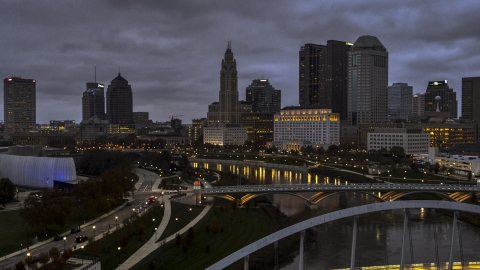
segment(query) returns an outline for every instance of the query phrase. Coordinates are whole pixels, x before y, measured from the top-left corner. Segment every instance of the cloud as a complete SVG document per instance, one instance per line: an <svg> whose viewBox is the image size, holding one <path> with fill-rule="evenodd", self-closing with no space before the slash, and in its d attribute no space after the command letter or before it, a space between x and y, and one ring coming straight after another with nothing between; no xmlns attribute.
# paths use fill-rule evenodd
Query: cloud
<svg viewBox="0 0 480 270"><path fill-rule="evenodd" d="M119 0L100 1L88 0L84 1L41 1L6 1L0 13L0 64L0 73L4 78L15 75L37 79L37 122L46 123L51 119L70 119L81 120L81 98L87 81L94 81L93 66L97 64L97 81L108 84L120 71L133 87L134 111L149 111L152 119L156 121L167 120L169 114L182 114L184 123L189 123L192 118L206 117L209 104L218 100L220 64L226 48L227 39L231 39L239 76L239 99L245 99L245 89L253 79L267 78L274 87L282 90L283 106L298 104L298 50L306 43L324 44L331 39L354 42L360 35L376 35L389 51L389 84L401 81L414 86L414 92L424 92L428 80L447 79L460 98L461 77L478 76L479 38L476 27L480 22L480 3L469 1L452 3L447 1L302 1L252 1L213 1L141 1ZM3 112L3 94L0 98L0 120Z"/></svg>

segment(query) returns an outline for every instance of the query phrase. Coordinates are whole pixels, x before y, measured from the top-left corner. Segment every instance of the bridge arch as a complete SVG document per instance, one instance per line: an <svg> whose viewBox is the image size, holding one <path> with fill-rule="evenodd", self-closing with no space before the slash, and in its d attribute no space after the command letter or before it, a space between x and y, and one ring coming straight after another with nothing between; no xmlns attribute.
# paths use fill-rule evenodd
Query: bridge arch
<svg viewBox="0 0 480 270"><path fill-rule="evenodd" d="M328 193L316 200L312 200L318 193L314 195L310 198L310 201L314 204L316 204L320 202L329 197L342 193L351 193L351 191L335 191L337 192ZM364 191L358 190L354 192L356 192L361 193L372 196L378 199L383 202L385 202L385 200L371 192Z"/></svg>
<svg viewBox="0 0 480 270"><path fill-rule="evenodd" d="M445 193L434 191L410 191L408 192L403 192L394 196L393 200L391 201L396 201L401 198L406 196L409 195L417 193L428 193L437 195L442 198L448 201L457 202L457 201L449 196ZM388 201L387 199L383 199L384 201Z"/></svg>
<svg viewBox="0 0 480 270"><path fill-rule="evenodd" d="M312 227L340 219L357 216L364 214L383 211L416 208L423 208L442 209L480 214L480 206L455 202L426 200L413 200L411 201L399 201L379 203L364 205L336 211L315 217L298 223L283 229L258 240L233 253L207 268L207 270L222 269L252 253L279 240Z"/></svg>
<svg viewBox="0 0 480 270"><path fill-rule="evenodd" d="M246 195L253 195L251 196L250 196L246 199L244 201L242 196L242 204L247 202L251 200L260 196L272 194L282 194L291 195L302 199L308 202L312 202L309 199L299 194L291 192L272 191L271 192L259 193L250 193Z"/></svg>

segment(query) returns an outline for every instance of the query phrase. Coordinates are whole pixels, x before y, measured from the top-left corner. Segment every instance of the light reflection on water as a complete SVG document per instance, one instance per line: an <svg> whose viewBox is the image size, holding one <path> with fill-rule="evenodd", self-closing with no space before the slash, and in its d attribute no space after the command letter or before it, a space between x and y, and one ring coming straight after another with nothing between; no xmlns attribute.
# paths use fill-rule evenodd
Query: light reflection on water
<svg viewBox="0 0 480 270"><path fill-rule="evenodd" d="M403 231L403 211L398 210L381 213L374 213L360 216L358 226L355 267L391 264L399 264L400 260ZM411 209L410 214L412 245L407 239L405 255L405 262L410 263L420 263L431 263L436 262L434 232L437 232L438 257L440 262L448 261L451 240L452 218L446 216L431 209ZM313 228L316 232L316 240L315 244L307 246L305 252L305 269L319 269L348 268L350 264L353 218L348 218ZM295 196L284 194L271 194L266 196L287 215L303 220L337 210L355 206L378 202L378 199L363 193L342 193L327 198L320 202L317 210L312 210L306 206L304 200ZM286 171L264 168L252 168L246 167L238 168L229 165L228 171L233 172L241 172L242 177L253 180L258 184L274 184L323 183L336 184L343 183L349 179L330 178L311 174L305 175L298 172ZM460 222L463 252L464 261L480 261L480 229L469 224ZM461 261L459 241L455 241L453 261ZM293 264L282 269L287 270L298 269L298 258ZM301 195L308 198L316 193L301 193Z"/></svg>

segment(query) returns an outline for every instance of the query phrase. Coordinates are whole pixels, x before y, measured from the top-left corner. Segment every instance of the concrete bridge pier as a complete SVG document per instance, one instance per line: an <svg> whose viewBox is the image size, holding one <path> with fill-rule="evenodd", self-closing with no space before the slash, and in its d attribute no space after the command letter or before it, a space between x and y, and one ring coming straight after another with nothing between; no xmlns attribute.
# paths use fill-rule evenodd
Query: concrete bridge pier
<svg viewBox="0 0 480 270"><path fill-rule="evenodd" d="M248 270L249 268L249 255L248 255L244 257L244 270Z"/></svg>
<svg viewBox="0 0 480 270"><path fill-rule="evenodd" d="M299 263L299 270L304 270L304 246L305 230L303 230L301 231L300 246Z"/></svg>
<svg viewBox="0 0 480 270"><path fill-rule="evenodd" d="M448 270L452 270L453 264L452 266L453 258L453 254L455 235L455 231L457 228L457 219L458 211L454 211L453 219L452 234L450 250L449 261L448 266Z"/></svg>
<svg viewBox="0 0 480 270"><path fill-rule="evenodd" d="M202 194L201 193L201 189L195 189L194 191L195 199L195 203L196 205L200 205L201 203Z"/></svg>
<svg viewBox="0 0 480 270"><path fill-rule="evenodd" d="M404 209L404 226L402 242L401 255L400 270L404 270L405 261L404 260L404 255L405 245L407 234L408 223L409 213L409 209Z"/></svg>
<svg viewBox="0 0 480 270"><path fill-rule="evenodd" d="M352 240L352 245L351 258L350 269L354 269L355 261L356 246L357 230L358 216L355 216L354 219L353 233Z"/></svg>

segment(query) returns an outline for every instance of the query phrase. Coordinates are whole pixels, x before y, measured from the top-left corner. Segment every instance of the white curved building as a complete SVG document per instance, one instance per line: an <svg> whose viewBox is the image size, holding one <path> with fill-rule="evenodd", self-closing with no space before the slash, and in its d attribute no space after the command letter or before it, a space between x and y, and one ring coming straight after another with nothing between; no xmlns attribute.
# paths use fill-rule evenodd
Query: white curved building
<svg viewBox="0 0 480 270"><path fill-rule="evenodd" d="M47 157L25 156L12 155L4 154L0 154L0 178L9 178L15 185L35 187L45 187L52 188L55 180L63 182L74 180L76 179L76 170L73 158L69 157L65 158Z"/></svg>

